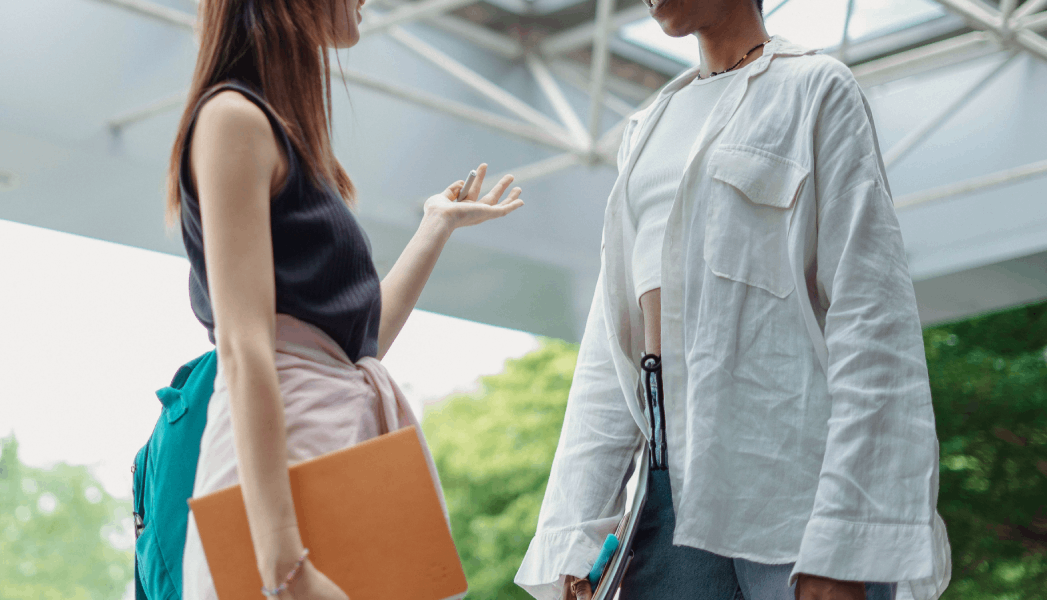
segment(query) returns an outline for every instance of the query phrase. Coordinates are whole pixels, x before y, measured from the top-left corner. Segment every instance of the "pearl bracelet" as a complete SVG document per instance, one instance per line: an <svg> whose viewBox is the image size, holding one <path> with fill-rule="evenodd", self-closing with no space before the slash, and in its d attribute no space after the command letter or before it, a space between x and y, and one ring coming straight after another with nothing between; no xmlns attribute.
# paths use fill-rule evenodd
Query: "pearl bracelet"
<svg viewBox="0 0 1047 600"><path fill-rule="evenodd" d="M302 567L309 554L309 549L305 548L294 566L287 575L282 583L277 587L270 589L263 586L261 591L264 597L276 597L283 593L299 574Z"/></svg>

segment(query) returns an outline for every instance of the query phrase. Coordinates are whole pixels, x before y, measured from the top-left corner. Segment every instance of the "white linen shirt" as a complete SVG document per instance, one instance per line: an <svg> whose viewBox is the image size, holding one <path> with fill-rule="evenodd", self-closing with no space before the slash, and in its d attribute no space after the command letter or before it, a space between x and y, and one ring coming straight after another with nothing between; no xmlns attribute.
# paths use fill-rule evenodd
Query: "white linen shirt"
<svg viewBox="0 0 1047 600"><path fill-rule="evenodd" d="M774 37L746 73L732 79L694 142L669 217L662 252L662 345L669 469L676 519L674 543L768 564L795 563L790 584L800 572L851 581L898 582L898 599L933 600L945 590L951 573L950 549L943 523L937 513L938 449L920 325L911 279L868 104L849 70L842 63ZM627 213L624 188L640 151L672 95L697 75L693 68L668 84L651 106L629 119L618 155L619 174L606 207L600 273L581 346L562 431L534 537L515 581L539 600L557 600L566 575L585 576L624 512L623 482L650 427L637 391L644 338L642 315L635 302L630 261L636 231Z"/></svg>

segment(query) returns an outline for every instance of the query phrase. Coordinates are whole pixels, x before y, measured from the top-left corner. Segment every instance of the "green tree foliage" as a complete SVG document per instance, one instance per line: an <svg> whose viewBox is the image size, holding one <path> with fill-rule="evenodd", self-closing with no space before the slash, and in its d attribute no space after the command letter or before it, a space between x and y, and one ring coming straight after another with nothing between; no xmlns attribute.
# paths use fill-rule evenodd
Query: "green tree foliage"
<svg viewBox="0 0 1047 600"><path fill-rule="evenodd" d="M953 550L953 583L942 600L994 599L1047 600L1047 362L1047 302L925 331L925 342L941 449L941 469L939 509L947 525Z"/></svg>
<svg viewBox="0 0 1047 600"><path fill-rule="evenodd" d="M481 392L453 397L440 407L426 415L424 425L446 493L454 537L463 561L470 586L469 599L525 599L531 597L513 584L513 579L535 530L539 511L563 420L567 397L577 358L577 346L556 340L543 340L541 348L517 360L508 361L503 374L483 378Z"/></svg>
<svg viewBox="0 0 1047 600"><path fill-rule="evenodd" d="M924 336L941 450L939 510L947 524L953 551L953 581L942 600L1047 600L1047 306L1047 302L926 330ZM481 392L451 398L438 410L426 415L425 426L446 491L454 535L470 581L470 600L530 598L511 582L534 531L562 421L577 354L577 346L545 339L539 351L507 364L505 373L484 379Z"/></svg>
<svg viewBox="0 0 1047 600"><path fill-rule="evenodd" d="M109 600L121 598L133 575L133 552L115 548L111 540L125 535L121 522L131 516L130 503L112 498L83 466L57 465L50 469L31 468L19 462L17 441L12 437L0 440L0 600Z"/></svg>

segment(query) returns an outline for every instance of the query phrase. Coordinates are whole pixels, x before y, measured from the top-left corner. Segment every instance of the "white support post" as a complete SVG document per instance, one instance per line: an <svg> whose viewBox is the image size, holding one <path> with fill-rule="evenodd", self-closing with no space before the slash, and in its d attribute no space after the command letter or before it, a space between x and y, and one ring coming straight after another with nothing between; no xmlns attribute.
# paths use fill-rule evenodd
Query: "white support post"
<svg viewBox="0 0 1047 600"><path fill-rule="evenodd" d="M184 106L187 98L187 92L183 91L149 104L141 108L133 110L118 116L110 120L108 124L110 131L114 134L118 134L125 128L136 123L149 118Z"/></svg>
<svg viewBox="0 0 1047 600"><path fill-rule="evenodd" d="M422 0L414 3L405 4L391 11L381 14L376 14L372 19L364 21L361 25L360 32L361 38L370 35L384 31L394 26L444 14L466 5L473 3L477 0Z"/></svg>
<svg viewBox="0 0 1047 600"><path fill-rule="evenodd" d="M551 119L469 68L399 27L393 27L388 30L389 36L485 97L533 125L546 130L552 135L568 145L573 145L573 141L569 133L561 126Z"/></svg>
<svg viewBox="0 0 1047 600"><path fill-rule="evenodd" d="M581 148L592 148L593 142L574 109L573 109L542 59L529 53L526 57L526 63L538 85L552 105L563 123L571 133Z"/></svg>
<svg viewBox="0 0 1047 600"><path fill-rule="evenodd" d="M173 25L190 30L194 28L196 19L194 15L146 0L96 0L96 1L129 11L137 14L166 24Z"/></svg>
<svg viewBox="0 0 1047 600"><path fill-rule="evenodd" d="M505 174L512 174L514 179L510 189L522 183L548 176L557 172L582 164L582 158L576 153L571 152L554 156L546 159L492 176L487 176L481 189L481 195L485 194L490 191Z"/></svg>
<svg viewBox="0 0 1047 600"><path fill-rule="evenodd" d="M435 95L391 84L375 77L358 72L332 69L332 74L351 84L359 85L414 104L438 111L474 124L505 134L531 141L561 151L575 151L573 145L539 127L527 123L523 123L459 102L442 98Z"/></svg>
<svg viewBox="0 0 1047 600"><path fill-rule="evenodd" d="M1006 60L972 85L951 103L946 105L940 111L933 115L918 127L905 136L884 154L883 159L885 166L889 168L910 151L914 147L938 129L944 122L955 114L984 89L1010 65L1016 57L1017 53L1012 53Z"/></svg>
<svg viewBox="0 0 1047 600"><path fill-rule="evenodd" d="M588 22L552 35L541 42L539 46L540 53L546 57L559 56L591 44L597 32L597 26L595 22ZM642 3L635 6L615 13L610 20L610 27L614 29L649 16L651 11Z"/></svg>
<svg viewBox="0 0 1047 600"><path fill-rule="evenodd" d="M1017 183L1029 179L1047 175L1047 160L1045 160L956 183L943 186L926 191L909 194L895 200L895 207L899 210L989 189Z"/></svg>
<svg viewBox="0 0 1047 600"><path fill-rule="evenodd" d="M594 36L592 55L592 79L590 91L590 109L589 138L595 140L600 134L602 110L603 105L601 99L604 93L605 83L609 69L609 54L608 39L610 35L611 15L614 5L614 0L597 0L597 6L595 24L596 28Z"/></svg>

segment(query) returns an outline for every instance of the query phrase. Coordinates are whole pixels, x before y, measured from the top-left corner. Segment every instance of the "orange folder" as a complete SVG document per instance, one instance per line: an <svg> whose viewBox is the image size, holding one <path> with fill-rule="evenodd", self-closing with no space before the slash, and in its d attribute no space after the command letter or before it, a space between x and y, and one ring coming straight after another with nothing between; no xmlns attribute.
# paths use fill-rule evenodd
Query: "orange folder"
<svg viewBox="0 0 1047 600"><path fill-rule="evenodd" d="M467 583L415 427L410 427L297 464L289 469L292 490L301 536L314 565L343 589L352 600L386 600L392 598L418 600L446 600L462 598L467 590ZM190 500L219 600L258 600L262 586L239 485Z"/></svg>

